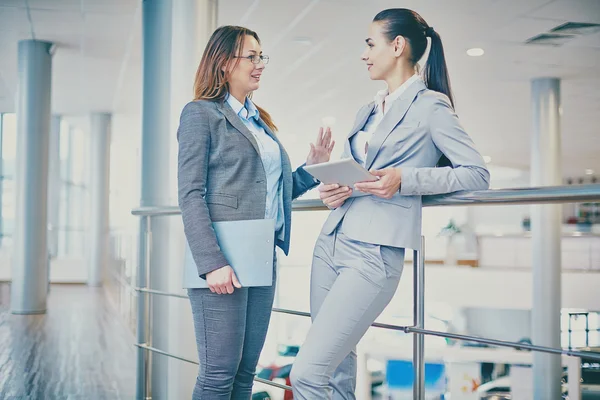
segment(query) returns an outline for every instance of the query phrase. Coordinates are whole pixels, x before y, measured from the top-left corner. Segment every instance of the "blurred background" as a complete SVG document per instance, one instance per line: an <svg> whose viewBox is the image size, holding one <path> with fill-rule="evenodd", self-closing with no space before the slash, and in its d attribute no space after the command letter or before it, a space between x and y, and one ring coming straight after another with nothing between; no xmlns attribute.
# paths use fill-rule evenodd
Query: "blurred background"
<svg viewBox="0 0 600 400"><path fill-rule="evenodd" d="M138 265L145 261L144 222L131 211L140 206L176 206L176 131L182 107L191 100L194 75L209 34L219 25L242 25L256 31L270 60L253 100L272 115L294 166L302 165L320 127L330 126L337 144L331 159L338 158L357 111L386 84L370 80L360 57L372 18L384 8L401 7L416 10L442 37L459 118L489 166L492 189L530 187L536 153L532 85L537 78L556 78L560 86L560 133L558 153L561 186L596 185L600 169L600 2L596 0L451 0L447 1L317 0L0 0L0 398L135 398ZM427 207L423 213L426 273L425 328L531 344L534 275L530 204L480 207ZM560 347L598 351L600 338L600 201L560 205L560 265ZM425 337L427 399L516 399L532 387L531 353ZM412 399L412 335L372 328L360 344L359 399ZM295 212L290 256L280 254L276 307L307 311L311 252L328 211ZM259 377L289 385L289 368L311 324L308 318L274 314L259 369ZM151 287L180 295L184 240L180 216L160 217L153 226ZM154 297L152 316L155 348L197 361L189 302L183 298ZM190 399L197 369L195 365L154 354L152 376L153 398ZM397 294L378 321L399 325L413 324L412 252L407 251L405 270ZM600 398L600 363L582 360L583 397ZM37 217L32 202L49 210L36 226L47 233L43 246L23 233ZM25 106L25 97L50 96L50 115L38 126L38 112ZM42 292L45 305L47 284L47 307L34 317L14 305ZM290 399L291 393L257 382L254 399ZM33 42L45 43L51 61L41 60L19 48ZM46 196L30 188L42 182L49 188ZM27 287L31 275L39 276L33 289ZM313 189L303 199L319 198ZM41 175L27 175L37 165ZM44 61L52 65L43 73Z"/></svg>

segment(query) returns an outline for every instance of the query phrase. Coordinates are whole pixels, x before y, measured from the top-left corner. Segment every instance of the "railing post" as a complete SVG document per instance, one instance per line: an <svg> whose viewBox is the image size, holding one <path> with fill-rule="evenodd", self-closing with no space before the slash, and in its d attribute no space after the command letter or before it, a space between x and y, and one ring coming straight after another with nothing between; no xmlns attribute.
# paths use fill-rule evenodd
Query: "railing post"
<svg viewBox="0 0 600 400"><path fill-rule="evenodd" d="M148 288L150 283L151 238L152 240L151 223L151 216L145 216L141 221L141 228L140 230L143 234L140 239L140 243L144 250L140 252L140 257L138 265L137 278L138 288ZM143 400L151 399L151 353L144 348L138 347L137 354L137 363L136 368L137 372L136 383L136 400ZM151 333L151 299L150 294L138 291L137 318L137 342L151 346L152 342Z"/></svg>
<svg viewBox="0 0 600 400"><path fill-rule="evenodd" d="M413 264L414 268L413 277L414 286L413 291L413 309L414 327L423 329L425 317L424 308L424 258L425 244L423 235L421 238L421 247L420 251L415 250L413 256ZM414 373L413 392L413 400L425 400L424 353L424 334L413 333L413 369Z"/></svg>

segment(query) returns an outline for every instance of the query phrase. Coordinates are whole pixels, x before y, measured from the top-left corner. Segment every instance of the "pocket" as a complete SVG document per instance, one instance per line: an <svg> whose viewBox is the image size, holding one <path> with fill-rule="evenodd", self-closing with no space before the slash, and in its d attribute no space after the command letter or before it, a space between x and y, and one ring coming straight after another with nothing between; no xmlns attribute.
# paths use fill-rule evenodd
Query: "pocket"
<svg viewBox="0 0 600 400"><path fill-rule="evenodd" d="M390 199L386 199L375 196L372 196L373 200L380 203L390 204L401 207L406 208L411 208L413 204L413 198L408 196L404 196L397 194Z"/></svg>
<svg viewBox="0 0 600 400"><path fill-rule="evenodd" d="M211 194L206 194L205 199L206 203L211 204L216 204L225 206L230 207L236 209L238 208L238 200L237 196L227 194L215 193L209 193Z"/></svg>
<svg viewBox="0 0 600 400"><path fill-rule="evenodd" d="M383 267L387 278L400 278L402 274L404 267L405 253L405 249L381 245L383 246L378 246L379 255L380 255Z"/></svg>

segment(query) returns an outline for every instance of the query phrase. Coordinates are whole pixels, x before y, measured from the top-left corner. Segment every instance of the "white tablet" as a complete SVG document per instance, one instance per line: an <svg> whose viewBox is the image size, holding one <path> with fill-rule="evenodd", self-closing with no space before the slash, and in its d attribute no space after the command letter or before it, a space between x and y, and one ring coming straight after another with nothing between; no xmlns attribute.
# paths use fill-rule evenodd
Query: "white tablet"
<svg viewBox="0 0 600 400"><path fill-rule="evenodd" d="M341 160L331 161L326 163L316 164L308 166L304 166L304 169L321 182L325 184L333 184L335 183L353 188L355 183L367 181L377 181L379 178L371 174L364 167L359 164L352 158L346 158Z"/></svg>

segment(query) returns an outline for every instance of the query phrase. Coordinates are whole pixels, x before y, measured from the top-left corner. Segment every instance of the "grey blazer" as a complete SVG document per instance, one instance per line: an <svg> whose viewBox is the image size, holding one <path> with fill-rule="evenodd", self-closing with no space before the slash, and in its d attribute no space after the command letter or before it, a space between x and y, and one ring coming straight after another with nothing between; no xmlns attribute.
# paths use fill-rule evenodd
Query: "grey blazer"
<svg viewBox="0 0 600 400"><path fill-rule="evenodd" d="M462 127L447 97L442 94L428 89L422 80L417 80L394 102L370 140L366 160L366 169L381 169L389 167L400 167L402 172L401 190L390 199L383 199L372 195L348 199L342 206L331 212L322 230L324 234L331 234L341 221L344 233L352 239L364 242L403 248L420 249L422 209L421 196L467 190L483 190L489 187L489 173L482 157L475 148L474 143ZM359 110L354 126L346 140L343 157L352 157L349 140L363 127L376 105L372 102ZM435 168L442 155L446 156L451 163L451 167Z"/></svg>
<svg viewBox="0 0 600 400"><path fill-rule="evenodd" d="M267 183L259 149L254 137L227 102L199 100L188 103L183 109L177 134L179 144L178 167L178 199L182 214L185 234L200 277L204 278L207 273L229 264L220 249L211 223L219 221L261 219L265 218ZM289 157L272 131L260 120L261 127L279 144L281 151L285 226L284 239L275 243L287 254L289 250L291 226L291 204L293 200L318 184L302 167L292 172Z"/></svg>

